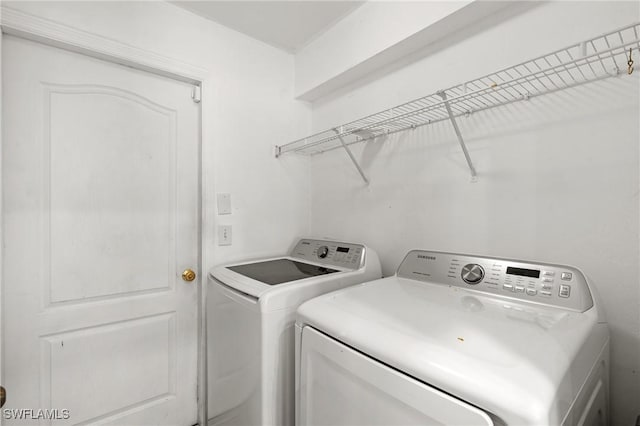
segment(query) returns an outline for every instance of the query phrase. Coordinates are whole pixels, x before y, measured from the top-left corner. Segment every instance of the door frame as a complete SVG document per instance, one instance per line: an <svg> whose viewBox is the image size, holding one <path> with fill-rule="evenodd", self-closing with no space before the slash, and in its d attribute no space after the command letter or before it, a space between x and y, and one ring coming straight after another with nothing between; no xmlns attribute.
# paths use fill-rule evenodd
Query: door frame
<svg viewBox="0 0 640 426"><path fill-rule="evenodd" d="M200 89L200 122L198 148L199 153L198 166L198 224L199 228L197 268L199 272L199 282L197 293L198 339L197 416L199 425L204 426L208 424L207 402L207 339L206 326L207 322L206 299L207 290L203 259L207 259L204 235L205 199L205 171L203 160L213 154L212 144L202 144L203 140L211 140L213 132L203 118L212 113L213 85L213 76L207 70L152 51L132 46L86 31L19 11L0 4L0 83L2 75L2 40L4 33L110 62L119 64L191 84ZM4 355L3 340L0 334L0 385L3 381ZM0 84L0 165L2 158L2 85ZM0 290L5 286L2 281L3 261L2 243L0 245ZM2 330L2 291L0 291L0 331ZM2 197L0 197L0 224L3 220L2 213ZM3 182L0 172L0 191Z"/></svg>

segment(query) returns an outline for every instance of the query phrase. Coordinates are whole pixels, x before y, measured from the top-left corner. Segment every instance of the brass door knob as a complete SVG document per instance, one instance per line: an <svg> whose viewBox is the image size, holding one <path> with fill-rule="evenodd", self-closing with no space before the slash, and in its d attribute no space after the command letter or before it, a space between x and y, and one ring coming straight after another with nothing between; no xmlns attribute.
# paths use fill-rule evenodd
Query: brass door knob
<svg viewBox="0 0 640 426"><path fill-rule="evenodd" d="M190 269L186 269L182 274L182 276L183 280L189 282L193 281L196 277L196 273L192 270Z"/></svg>

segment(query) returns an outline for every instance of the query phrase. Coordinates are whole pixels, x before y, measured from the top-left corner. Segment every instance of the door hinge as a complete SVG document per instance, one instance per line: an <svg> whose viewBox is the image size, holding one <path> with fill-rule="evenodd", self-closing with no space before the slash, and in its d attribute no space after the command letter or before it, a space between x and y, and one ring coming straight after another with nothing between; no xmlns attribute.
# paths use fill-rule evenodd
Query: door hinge
<svg viewBox="0 0 640 426"><path fill-rule="evenodd" d="M199 86L194 86L192 89L192 98L195 103L200 103L202 94L201 91L201 87Z"/></svg>

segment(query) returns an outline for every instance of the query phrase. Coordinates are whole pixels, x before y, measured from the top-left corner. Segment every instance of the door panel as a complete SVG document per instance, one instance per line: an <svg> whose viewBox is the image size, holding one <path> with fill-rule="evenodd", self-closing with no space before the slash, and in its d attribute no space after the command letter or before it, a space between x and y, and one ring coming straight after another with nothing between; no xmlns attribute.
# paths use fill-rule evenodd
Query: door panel
<svg viewBox="0 0 640 426"><path fill-rule="evenodd" d="M43 399L50 399L53 407L66 407L73 415L73 423L82 422L126 408L140 407L175 394L176 365L175 326L175 313L148 318L131 320L77 331L65 332L45 337L41 341L41 372L44 385L41 390ZM105 389L118 389L117 392L103 393Z"/></svg>
<svg viewBox="0 0 640 426"><path fill-rule="evenodd" d="M70 419L40 420L40 424L76 424L83 423L191 425L196 422L197 332L197 282L185 283L180 276L185 267L198 271L198 221L199 107L191 100L191 85L18 38L4 36L2 49L3 79L3 259L3 379L8 397L5 409L69 409Z"/></svg>
<svg viewBox="0 0 640 426"><path fill-rule="evenodd" d="M175 183L176 112L123 90L93 86L55 86L45 85L44 149L50 159L43 193L50 203L45 207L46 223L50 228L44 234L50 236L50 285L49 304L72 301L83 302L98 297L129 294L136 292L171 288L173 283L168 277L175 276L175 249L171 237L175 232ZM139 276L129 265L146 272ZM95 271L110 271L107 275Z"/></svg>
<svg viewBox="0 0 640 426"><path fill-rule="evenodd" d="M298 410L297 420L300 425L364 426L383 425L494 425L488 415L479 409L401 373L326 336L308 326L303 328L300 355Z"/></svg>

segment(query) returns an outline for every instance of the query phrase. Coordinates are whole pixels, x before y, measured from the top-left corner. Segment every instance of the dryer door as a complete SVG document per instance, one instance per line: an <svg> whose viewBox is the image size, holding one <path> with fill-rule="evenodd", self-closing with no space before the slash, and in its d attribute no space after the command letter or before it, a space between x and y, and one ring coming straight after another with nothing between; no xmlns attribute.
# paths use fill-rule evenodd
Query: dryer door
<svg viewBox="0 0 640 426"><path fill-rule="evenodd" d="M444 424L449 425L494 425L488 415L479 409L401 373L340 343L308 326L303 329L298 382L299 390L296 411L298 425L400 425Z"/></svg>

